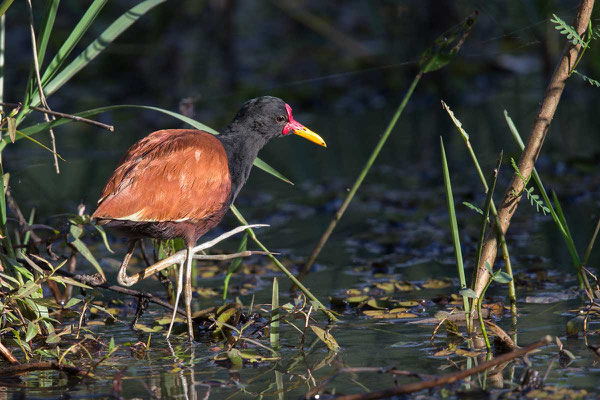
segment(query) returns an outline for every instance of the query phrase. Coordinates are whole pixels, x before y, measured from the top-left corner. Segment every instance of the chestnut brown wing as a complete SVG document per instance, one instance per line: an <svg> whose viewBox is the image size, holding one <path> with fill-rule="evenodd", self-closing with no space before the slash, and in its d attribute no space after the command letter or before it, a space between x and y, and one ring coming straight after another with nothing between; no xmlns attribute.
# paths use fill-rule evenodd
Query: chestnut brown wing
<svg viewBox="0 0 600 400"><path fill-rule="evenodd" d="M91 217L106 220L123 220L145 222L184 221L194 222L210 217L220 212L227 204L231 188L231 182L226 153L220 141L212 135L204 131L179 129L175 130L163 130L152 133L132 146L123 157L115 171L107 183L98 202L98 208Z"/></svg>

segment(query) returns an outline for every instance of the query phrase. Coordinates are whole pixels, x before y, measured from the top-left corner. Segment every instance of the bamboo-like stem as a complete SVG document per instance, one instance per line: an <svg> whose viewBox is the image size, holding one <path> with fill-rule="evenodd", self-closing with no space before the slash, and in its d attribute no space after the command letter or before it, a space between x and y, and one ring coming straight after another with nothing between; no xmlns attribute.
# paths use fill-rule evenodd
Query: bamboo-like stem
<svg viewBox="0 0 600 400"><path fill-rule="evenodd" d="M533 125L527 144L521 156L518 167L521 174L527 180L531 174L558 105L570 72L570 66L574 64L581 49L581 45L574 45L569 42L565 47L563 54L547 88L538 114ZM505 193L498 212L502 232L506 233L521 197L512 193L523 193L524 184L522 180L516 173L513 177ZM489 231L482 252L482 256L477 269L477 276L474 290L479 297L491 276L483 264L487 262L492 268L497 254L498 240L495 232ZM581 0L574 26L577 32L583 33L588 26L595 0Z"/></svg>
<svg viewBox="0 0 600 400"><path fill-rule="evenodd" d="M105 124L98 121L93 120L66 113L58 112L43 108L34 106L30 106L29 109L47 114L69 119L74 121L88 124L108 130L113 133L115 129L114 126ZM15 103L7 103L0 101L0 106L4 106L16 108L22 105Z"/></svg>
<svg viewBox="0 0 600 400"><path fill-rule="evenodd" d="M537 186L541 194L545 204L548 208L553 219L561 234L570 254L580 285L583 288L588 292L588 296L594 293L587 278L582 269L582 265L572 237L565 221L561 217L560 206L557 199L555 198L557 210L552 204L545 188L537 171L534 166L532 171L532 175ZM519 132L505 109L504 115L514 140L522 152L525 147Z"/></svg>
<svg viewBox="0 0 600 400"><path fill-rule="evenodd" d="M391 388L373 392L338 396L336 400L362 400L387 398L401 394L411 393L434 387L453 383L465 378L493 367L523 356L532 351L540 347L550 344L552 341L552 336L545 336L538 341L522 348L506 353L487 361L483 362L472 368L429 379L424 381L398 385Z"/></svg>
<svg viewBox="0 0 600 400"><path fill-rule="evenodd" d="M300 279L307 273L319 255L323 247L327 241L352 200L367 174L371 168L397 122L423 74L420 71L413 80L408 90L383 134L379 140L363 168L357 178L341 206L334 216L332 220L315 247L308 261L304 266L299 276Z"/></svg>

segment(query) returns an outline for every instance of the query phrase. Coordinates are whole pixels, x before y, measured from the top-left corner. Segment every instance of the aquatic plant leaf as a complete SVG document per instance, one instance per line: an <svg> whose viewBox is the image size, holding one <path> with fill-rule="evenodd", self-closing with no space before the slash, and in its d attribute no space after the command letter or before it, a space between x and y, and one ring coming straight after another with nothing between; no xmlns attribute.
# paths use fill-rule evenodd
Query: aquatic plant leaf
<svg viewBox="0 0 600 400"><path fill-rule="evenodd" d="M74 240L70 243L79 251L79 253L94 266L97 271L102 277L103 279L107 279L106 278L103 271L101 267L96 259L84 243L79 239Z"/></svg>
<svg viewBox="0 0 600 400"><path fill-rule="evenodd" d="M578 316L568 321L566 327L566 332L567 336L572 337L576 337L579 333L583 331L585 317L583 316Z"/></svg>
<svg viewBox="0 0 600 400"><path fill-rule="evenodd" d="M95 224L91 225L98 231L101 236L101 237L106 248L110 253L114 253L114 252L110 247L108 242L106 233L103 227Z"/></svg>
<svg viewBox="0 0 600 400"><path fill-rule="evenodd" d="M335 339L330 333L319 327L311 325L310 327L320 340L324 342L330 350L335 352L339 351L340 347Z"/></svg>
<svg viewBox="0 0 600 400"><path fill-rule="evenodd" d="M490 275L494 275L493 271L489 263L487 262L489 261L485 261L484 264L485 268L487 269L490 274Z"/></svg>
<svg viewBox="0 0 600 400"><path fill-rule="evenodd" d="M420 304L418 301L414 300L409 300L405 301L402 301L395 303L397 306L406 307L414 307L419 305Z"/></svg>
<svg viewBox="0 0 600 400"><path fill-rule="evenodd" d="M435 71L444 67L451 61L458 52L472 29L477 18L479 12L474 12L460 24L443 33L435 40L433 45L424 52L419 62L420 72L425 73Z"/></svg>
<svg viewBox="0 0 600 400"><path fill-rule="evenodd" d="M81 302L82 300L82 299L74 297L72 297L64 306L64 308L68 308L72 307L77 304Z"/></svg>
<svg viewBox="0 0 600 400"><path fill-rule="evenodd" d="M36 304L51 308L61 308L61 307L56 301L54 298L32 298L31 300Z"/></svg>
<svg viewBox="0 0 600 400"><path fill-rule="evenodd" d="M450 286L451 286L451 282L447 280L429 278L421 285L423 288L430 289L437 289L446 288Z"/></svg>
<svg viewBox="0 0 600 400"><path fill-rule="evenodd" d="M61 341L61 337L57 334L53 332L54 333L49 334L45 341L48 344L55 344L60 342ZM89 321L92 322L96 322L94 321Z"/></svg>
<svg viewBox="0 0 600 400"><path fill-rule="evenodd" d="M16 122L15 118L11 117L7 117L7 129L10 140L14 143L16 138Z"/></svg>
<svg viewBox="0 0 600 400"><path fill-rule="evenodd" d="M477 357L482 354L481 352L469 351L462 349L458 348L457 350L456 348L455 354L465 357L470 357L472 358Z"/></svg>
<svg viewBox="0 0 600 400"><path fill-rule="evenodd" d="M32 280L28 280L22 287L21 286L15 295L14 295L13 299L19 299L24 298L29 296L33 293L39 290L41 290L41 286L37 283L36 283Z"/></svg>
<svg viewBox="0 0 600 400"><path fill-rule="evenodd" d="M152 327L149 327L143 324L137 323L139 324L135 324L134 328L135 330L139 330L146 333L155 333L160 331L163 330L163 326L160 325L156 325Z"/></svg>
<svg viewBox="0 0 600 400"><path fill-rule="evenodd" d="M513 281L512 280L511 276L506 273L502 271L498 271L498 272L492 275L492 279L497 282L502 283L507 283L511 281Z"/></svg>
<svg viewBox="0 0 600 400"><path fill-rule="evenodd" d="M474 299L478 298L478 297L475 291L470 288L466 288L461 290L458 293L469 298L474 298Z"/></svg>
<svg viewBox="0 0 600 400"><path fill-rule="evenodd" d="M30 321L27 326L25 341L28 342L34 338L39 332L39 328L37 324Z"/></svg>
<svg viewBox="0 0 600 400"><path fill-rule="evenodd" d="M241 352L237 349L234 348L228 351L227 352L227 356L233 365L234 366L241 367L243 363L243 358L242 360Z"/></svg>
<svg viewBox="0 0 600 400"><path fill-rule="evenodd" d="M65 276L52 276L47 279L52 280L65 285L68 284L74 286L81 287L87 289L91 289L93 288L73 279Z"/></svg>

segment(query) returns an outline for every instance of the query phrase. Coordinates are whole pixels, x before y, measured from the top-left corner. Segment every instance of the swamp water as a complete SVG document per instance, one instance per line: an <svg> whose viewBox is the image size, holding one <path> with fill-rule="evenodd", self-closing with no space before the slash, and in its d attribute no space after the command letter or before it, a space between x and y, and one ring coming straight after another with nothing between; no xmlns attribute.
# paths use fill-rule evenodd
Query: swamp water
<svg viewBox="0 0 600 400"><path fill-rule="evenodd" d="M434 145L440 133L445 137L468 277L472 270L480 218L460 203L465 200L481 206L484 200L464 146L441 110L409 110L331 238L304 284L324 303L342 314L340 320L331 331L342 351L331 354L309 329L303 353L298 350L300 334L283 323L281 361L250 364L238 369L214 362L215 350L206 333L192 348L183 335L166 342L163 332L151 334L150 351L137 356L129 346L148 341L148 333L133 331L129 325L135 311L135 299L118 297L118 322L88 327L107 343L112 337L120 349L97 368L95 380L71 381L54 372L36 372L3 386L1 391L19 398L102 398L111 394L114 376L121 376L123 398L246 398L265 397L298 398L329 377L324 393L350 394L393 387L394 376L379 373L335 374L338 369L354 367L392 367L427 375L439 375L465 368L468 357L454 353L456 348L468 350L467 345L440 328L433 345L429 341L436 324L415 323L442 310L450 310L443 298L459 291L442 184L439 154ZM365 148L371 149L390 111L383 109L337 126L315 116L296 117L323 135L329 146L325 151L295 138L274 142L260 156L295 182L296 186L285 185L255 168L236 205L251 223L266 223L272 226L256 231L269 250L283 253L279 258L299 264L308 256L364 161ZM547 334L558 336L577 359L565 369L554 363L545 383L595 393L600 374L598 363L582 338L565 338L566 325L586 302L576 290L577 283L566 248L550 217L538 214L523 198L509 231L508 240L517 280L518 314L515 333L519 345L530 344ZM66 148L63 154L69 161L60 176L53 175L50 156L22 145L20 153L7 153L5 160L13 174L14 193L24 211L41 203L44 214L72 212L81 197L91 213L96 196L121 153L133 140L107 149L96 131L92 149L85 155ZM580 252L586 246L598 216L599 170L587 167L594 159L566 160L542 156L539 169L545 184L557 190ZM460 109L454 111L467 129L487 173L493 166L496 151L503 147L507 156L517 157L498 109L475 115ZM259 266L257 276L237 275L232 279L229 300L238 296L244 304L270 304L272 277L280 277L281 304L286 303L289 283L283 275ZM338 306L348 293L366 293L377 298L387 296L406 303L414 318L381 319L362 313L370 307ZM123 241L111 240L116 255L104 250L99 236L87 241L100 260L111 283L125 248ZM198 287L214 289L216 296L193 298L196 310L220 304L223 268L217 276L199 280ZM558 350L553 345L527 357L542 376ZM503 371L504 380L518 383L527 366L519 359ZM488 302L507 302L507 288L494 283L488 292ZM168 314L152 303L139 322L150 327L155 319ZM153 278L132 288L164 296L164 288ZM62 139L74 147L89 128L74 126ZM513 332L509 312L504 310L496 322L509 332ZM504 188L512 171L505 160L497 187ZM94 290L94 295L109 305L115 294ZM237 224L229 215L218 229L225 230ZM434 396L462 397L461 393L433 391ZM222 250L236 250L238 239L223 244ZM551 138L548 144L550 152L565 138ZM598 329L599 316L591 316L590 331ZM595 250L588 264L593 268L600 259ZM126 122L119 122L116 134L123 131L127 139ZM590 148L599 148L598 138L590 137ZM264 265L266 261L256 257L246 263ZM60 215L42 223L60 224ZM90 266L82 259L78 264L79 272ZM590 335L587 343L598 344L597 335ZM323 315L317 315L318 326L325 327ZM401 291L393 283L406 285L411 290ZM396 377L401 384L417 378ZM278 380L286 392L277 394ZM424 122L427 113L434 113L436 117ZM350 131L373 135L350 136ZM468 384L453 388L468 391ZM478 386L484 377L473 377ZM407 132L423 132L417 138Z"/></svg>

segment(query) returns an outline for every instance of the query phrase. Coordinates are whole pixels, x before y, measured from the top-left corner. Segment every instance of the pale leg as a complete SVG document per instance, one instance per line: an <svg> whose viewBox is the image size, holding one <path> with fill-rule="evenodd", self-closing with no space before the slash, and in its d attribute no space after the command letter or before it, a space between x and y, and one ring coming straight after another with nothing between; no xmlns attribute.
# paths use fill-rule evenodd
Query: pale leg
<svg viewBox="0 0 600 400"><path fill-rule="evenodd" d="M179 300L182 290L183 286L183 282L184 264L182 261L180 264L178 275L177 290L176 288L175 302L172 316L166 338L168 339L170 335L174 321L176 317L178 306Z"/></svg>
<svg viewBox="0 0 600 400"><path fill-rule="evenodd" d="M187 250L186 270L185 283L185 288L184 297L188 330L189 340L193 342L194 336L193 332L192 313L191 307L192 295L192 284L191 279L193 255L193 246L189 246Z"/></svg>

